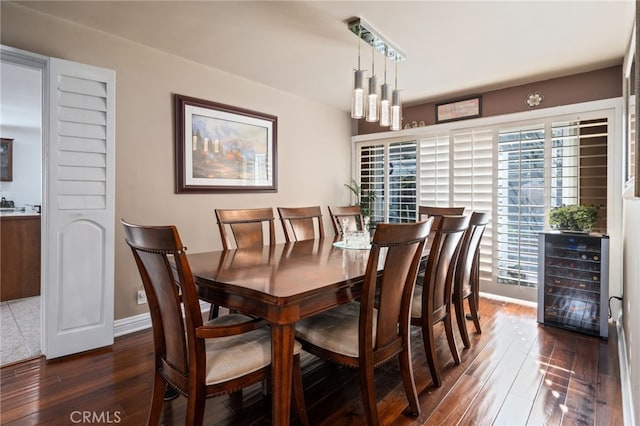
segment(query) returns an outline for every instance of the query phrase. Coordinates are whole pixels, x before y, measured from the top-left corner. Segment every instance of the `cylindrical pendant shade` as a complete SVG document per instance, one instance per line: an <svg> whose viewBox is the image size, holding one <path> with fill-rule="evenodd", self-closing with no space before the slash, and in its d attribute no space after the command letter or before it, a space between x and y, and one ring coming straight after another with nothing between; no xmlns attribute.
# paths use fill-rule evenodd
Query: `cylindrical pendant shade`
<svg viewBox="0 0 640 426"><path fill-rule="evenodd" d="M399 96L399 90L395 89L397 90L393 90L392 96L391 117L391 125L390 130L401 130L401 123L402 119L401 114L401 108Z"/></svg>
<svg viewBox="0 0 640 426"><path fill-rule="evenodd" d="M355 119L359 119L365 117L364 102L364 89L363 85L364 75L364 70L356 70L354 74L354 87L352 95L352 100L351 117Z"/></svg>
<svg viewBox="0 0 640 426"><path fill-rule="evenodd" d="M389 90L389 86L386 82L381 85L380 115L380 126L386 127L390 126L390 113L391 103Z"/></svg>
<svg viewBox="0 0 640 426"><path fill-rule="evenodd" d="M369 79L369 91L367 99L366 122L374 122L378 121L378 106L377 83L376 75L372 75Z"/></svg>

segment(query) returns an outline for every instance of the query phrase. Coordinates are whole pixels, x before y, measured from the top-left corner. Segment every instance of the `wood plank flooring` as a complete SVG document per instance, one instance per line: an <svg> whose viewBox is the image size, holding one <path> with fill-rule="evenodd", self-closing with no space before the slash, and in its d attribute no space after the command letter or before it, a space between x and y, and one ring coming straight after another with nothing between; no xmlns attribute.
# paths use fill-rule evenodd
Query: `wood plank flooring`
<svg viewBox="0 0 640 426"><path fill-rule="evenodd" d="M401 384L398 362L391 362L376 371L376 390L381 421L389 425L622 425L622 408L615 327L610 323L610 341L537 324L534 308L484 299L481 303L482 335L473 334L473 324L468 321L472 347L462 351L461 339L457 335L462 361L460 365L453 364L442 329L438 336L439 358L443 366L443 387L432 386L419 331L414 327L412 345L415 373L422 413L419 417L410 417ZM38 359L3 367L0 371L0 423L4 425L31 425L106 424L145 425L151 390L153 349L151 330L147 330L118 338L112 347L48 362ZM303 354L302 363L306 403L311 425L364 425L357 371L328 364L308 354ZM270 425L270 399L263 394L261 386L257 385L243 390L242 399L224 396L208 400L205 417L206 425ZM183 424L186 398L181 398L165 403L162 424L169 425Z"/></svg>

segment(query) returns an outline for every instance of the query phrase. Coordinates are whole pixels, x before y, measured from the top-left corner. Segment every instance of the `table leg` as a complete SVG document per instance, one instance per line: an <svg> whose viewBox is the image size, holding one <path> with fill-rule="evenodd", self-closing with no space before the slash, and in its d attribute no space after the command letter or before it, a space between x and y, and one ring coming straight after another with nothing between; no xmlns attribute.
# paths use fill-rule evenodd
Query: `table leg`
<svg viewBox="0 0 640 426"><path fill-rule="evenodd" d="M286 325L272 324L271 326L272 344L271 348L272 356L272 420L272 425L285 426L290 424L291 400L291 393L294 338L295 332L293 324Z"/></svg>

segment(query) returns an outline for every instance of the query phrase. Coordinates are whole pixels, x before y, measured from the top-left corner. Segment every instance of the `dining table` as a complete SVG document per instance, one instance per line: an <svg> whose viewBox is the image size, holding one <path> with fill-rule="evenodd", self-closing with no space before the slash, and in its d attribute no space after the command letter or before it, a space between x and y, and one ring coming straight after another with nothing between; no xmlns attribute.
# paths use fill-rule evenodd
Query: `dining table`
<svg viewBox="0 0 640 426"><path fill-rule="evenodd" d="M272 425L287 426L290 420L293 355L296 322L358 298L360 294L369 254L368 248L353 249L341 247L341 242L330 238L325 238L238 249L222 250L188 254L188 259L201 299L226 307L233 311L265 319L270 324L271 332Z"/></svg>

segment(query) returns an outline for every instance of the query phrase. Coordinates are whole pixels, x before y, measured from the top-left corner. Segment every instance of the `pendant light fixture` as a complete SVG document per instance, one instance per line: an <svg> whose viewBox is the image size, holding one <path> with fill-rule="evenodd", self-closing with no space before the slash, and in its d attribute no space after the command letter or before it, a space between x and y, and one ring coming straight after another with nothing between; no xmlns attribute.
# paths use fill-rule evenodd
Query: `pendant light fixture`
<svg viewBox="0 0 640 426"><path fill-rule="evenodd" d="M382 127L390 126L390 130L400 130L402 117L399 90L397 84L398 77L397 68L397 62L406 59L406 55L388 41L370 25L359 18L355 18L348 23L349 30L358 36L359 41L358 48L358 68L355 72L354 79L354 86L352 94L351 117L355 119L365 118L367 122L379 122ZM372 67L367 96L365 96L364 85L364 70L360 69L360 40L363 40L372 46ZM377 80L375 73L375 51L379 52L385 56L385 69L384 82L381 86L380 98L378 97ZM395 86L390 98L389 94L390 90L387 80L387 59L394 61L396 65Z"/></svg>
<svg viewBox="0 0 640 426"><path fill-rule="evenodd" d="M401 120L402 122L401 112L400 95L397 83L398 72L397 67L397 61L395 67L395 86L392 94L391 117L391 124L390 129L394 131L401 129Z"/></svg>
<svg viewBox="0 0 640 426"><path fill-rule="evenodd" d="M360 30L358 42L358 68L354 74L354 86L352 94L351 117L355 119L359 119L365 117L364 102L364 86L363 88L364 71L360 69L361 64L360 57L361 34L361 30Z"/></svg>
<svg viewBox="0 0 640 426"><path fill-rule="evenodd" d="M372 66L371 75L369 79L369 89L367 99L366 122L378 122L378 108L377 79L375 73L375 51L373 45L371 50L372 58Z"/></svg>
<svg viewBox="0 0 640 426"><path fill-rule="evenodd" d="M389 86L387 82L387 49L385 49L385 59L384 78L384 82L381 86L380 113L380 126L385 127L390 126L390 112L391 102L389 90Z"/></svg>

